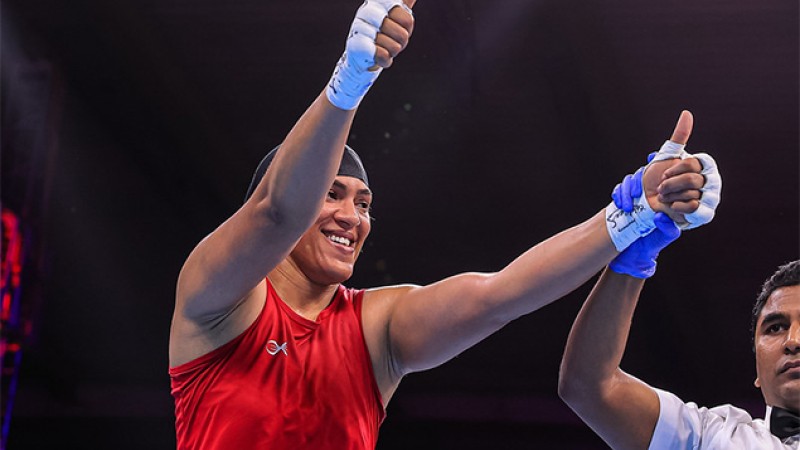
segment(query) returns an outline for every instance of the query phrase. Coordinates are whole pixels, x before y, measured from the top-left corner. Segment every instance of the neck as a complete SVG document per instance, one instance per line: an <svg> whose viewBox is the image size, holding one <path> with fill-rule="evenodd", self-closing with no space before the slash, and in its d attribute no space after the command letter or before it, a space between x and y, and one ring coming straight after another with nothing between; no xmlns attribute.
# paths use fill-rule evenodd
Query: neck
<svg viewBox="0 0 800 450"><path fill-rule="evenodd" d="M320 312L328 306L337 290L339 284L332 284L324 285L316 283L307 278L296 266L285 260L268 274L269 279L281 300L300 315L310 320L316 320Z"/></svg>

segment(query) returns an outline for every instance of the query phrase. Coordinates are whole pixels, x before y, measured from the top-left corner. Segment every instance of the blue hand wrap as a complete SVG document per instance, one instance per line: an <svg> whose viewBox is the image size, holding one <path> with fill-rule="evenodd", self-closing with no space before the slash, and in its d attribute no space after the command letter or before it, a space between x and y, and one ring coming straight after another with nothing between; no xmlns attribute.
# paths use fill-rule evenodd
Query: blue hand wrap
<svg viewBox="0 0 800 450"><path fill-rule="evenodd" d="M638 239L650 233L655 227L653 220L655 213L643 194L642 177L646 167L641 167L632 175L626 175L622 182L614 187L612 194L613 201L606 207L606 226L613 243L618 251L622 251Z"/></svg>
<svg viewBox="0 0 800 450"><path fill-rule="evenodd" d="M680 236L681 230L666 214L658 212L653 219L657 228L647 235L636 240L621 253L609 264L609 268L614 272L644 279L651 277L656 272L656 260L660 251Z"/></svg>

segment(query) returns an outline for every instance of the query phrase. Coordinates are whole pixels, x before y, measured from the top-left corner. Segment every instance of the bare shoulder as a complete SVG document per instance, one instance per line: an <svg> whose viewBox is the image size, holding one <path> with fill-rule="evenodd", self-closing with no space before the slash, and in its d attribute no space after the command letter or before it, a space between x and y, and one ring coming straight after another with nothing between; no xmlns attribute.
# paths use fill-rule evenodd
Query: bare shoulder
<svg viewBox="0 0 800 450"><path fill-rule="evenodd" d="M410 284L402 284L400 285L386 286L367 289L364 295L362 318L365 326L386 326L394 309L403 299L411 294L420 290L422 286Z"/></svg>
<svg viewBox="0 0 800 450"><path fill-rule="evenodd" d="M365 291L362 310L362 320L365 331L379 332L381 329L385 330L388 325L392 312L399 301L411 292L419 288L419 286L408 284L368 289Z"/></svg>
<svg viewBox="0 0 800 450"><path fill-rule="evenodd" d="M365 289L364 299L365 305L368 303L385 303L392 302L399 298L416 289L420 288L420 286L411 284L401 284L399 285L385 286L374 288Z"/></svg>
<svg viewBox="0 0 800 450"><path fill-rule="evenodd" d="M169 361L170 367L175 367L200 357L222 346L244 332L257 318L264 306L267 293L266 281L262 281L228 311L216 317L203 321L199 321L183 314L181 309L176 306L171 323L169 345Z"/></svg>
<svg viewBox="0 0 800 450"><path fill-rule="evenodd" d="M362 311L362 326L372 365L374 374L385 405L389 402L402 377L401 371L397 368L392 354L391 343L389 337L389 326L391 317L397 303L401 301L404 296L419 287L414 285L398 285L365 290Z"/></svg>

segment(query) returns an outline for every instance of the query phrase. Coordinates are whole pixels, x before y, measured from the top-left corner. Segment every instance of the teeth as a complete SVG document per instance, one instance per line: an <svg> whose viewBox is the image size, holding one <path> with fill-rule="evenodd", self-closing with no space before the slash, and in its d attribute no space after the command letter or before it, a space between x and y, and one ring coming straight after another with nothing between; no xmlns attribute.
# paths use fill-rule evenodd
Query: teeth
<svg viewBox="0 0 800 450"><path fill-rule="evenodd" d="M349 239L343 237L332 235L327 237L329 238L328 239L332 241L346 246L350 246L351 242Z"/></svg>

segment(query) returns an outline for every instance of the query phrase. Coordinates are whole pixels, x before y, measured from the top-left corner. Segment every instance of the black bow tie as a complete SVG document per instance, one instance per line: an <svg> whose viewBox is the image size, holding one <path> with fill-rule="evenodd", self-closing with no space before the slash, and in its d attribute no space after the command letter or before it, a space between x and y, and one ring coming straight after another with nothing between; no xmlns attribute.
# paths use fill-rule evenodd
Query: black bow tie
<svg viewBox="0 0 800 450"><path fill-rule="evenodd" d="M770 422L770 431L776 436L781 439L800 434L800 416L798 413L788 410L773 406L771 409Z"/></svg>

